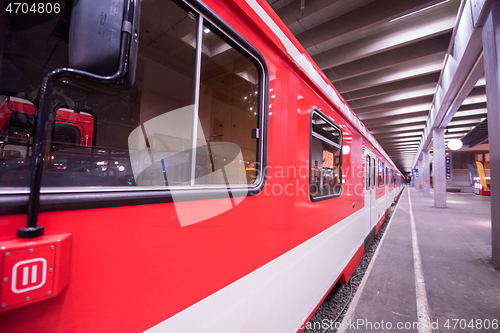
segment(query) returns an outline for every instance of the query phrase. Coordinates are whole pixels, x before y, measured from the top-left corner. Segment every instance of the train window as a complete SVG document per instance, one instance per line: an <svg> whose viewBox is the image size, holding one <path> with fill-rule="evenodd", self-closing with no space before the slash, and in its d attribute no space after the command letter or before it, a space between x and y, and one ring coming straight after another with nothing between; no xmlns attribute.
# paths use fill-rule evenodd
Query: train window
<svg viewBox="0 0 500 333"><path fill-rule="evenodd" d="M46 140L47 146L42 191L74 191L82 188L96 190L132 189L151 190L176 188L185 189L225 188L230 184L242 189L257 188L262 185L264 126L265 65L250 51L221 31L216 24L199 14L196 9L176 1L143 0L141 4L139 52L135 84L129 89L123 90L74 78L61 79L54 85L51 106L53 113ZM60 15L56 28L53 21L40 25L35 29L3 29L9 32L8 38L0 38L3 69L0 73L0 125L1 159L9 161L0 164L0 188L26 188L29 184L31 140L39 90L43 77L52 70L67 66L67 47L69 11Z"/></svg>
<svg viewBox="0 0 500 333"><path fill-rule="evenodd" d="M196 177L196 184L225 184L227 180L221 172L213 172L220 165L219 160L227 160L225 164L230 166L231 176L236 183L249 184L256 178L255 164L257 153L257 142L252 136L252 129L258 128L258 84L259 74L255 65L215 33L208 27L204 26L202 30L210 32L204 34L202 49L203 53L201 64L201 83L199 109L199 116L201 127L206 144L202 145L197 156L204 156L197 159L196 164L197 171L208 167L212 171L205 176ZM237 145L231 145L226 143L237 143ZM243 173L238 173L241 168Z"/></svg>
<svg viewBox="0 0 500 333"><path fill-rule="evenodd" d="M378 170L377 175L378 187L380 187L384 186L384 162L380 159L378 159Z"/></svg>
<svg viewBox="0 0 500 333"><path fill-rule="evenodd" d="M341 192L342 182L342 172L341 174L342 158L341 150L342 144L342 132L339 126L334 123L331 119L314 109L311 116L311 130L310 153L310 178L309 187L310 197L312 201L317 201L339 196Z"/></svg>

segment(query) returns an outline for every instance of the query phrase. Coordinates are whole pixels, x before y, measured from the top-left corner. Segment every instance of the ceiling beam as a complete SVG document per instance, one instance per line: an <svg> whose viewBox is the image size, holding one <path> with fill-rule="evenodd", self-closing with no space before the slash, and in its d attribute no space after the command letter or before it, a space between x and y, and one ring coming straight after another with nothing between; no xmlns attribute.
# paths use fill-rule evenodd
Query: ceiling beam
<svg viewBox="0 0 500 333"><path fill-rule="evenodd" d="M389 138L406 137L417 136L421 136L422 132L423 131L406 131L408 132L396 133L383 133L375 135L374 135L377 140L377 141L381 140L385 138Z"/></svg>
<svg viewBox="0 0 500 333"><path fill-rule="evenodd" d="M374 1L375 0L352 0L348 1L336 0L309 0L305 1L303 11L301 7L301 0L277 0L270 3L272 7L294 35L298 34L305 31L304 27L309 28L316 26L338 17Z"/></svg>
<svg viewBox="0 0 500 333"><path fill-rule="evenodd" d="M418 76L378 85L375 86L357 90L342 94L342 96L348 103L350 100L354 100L369 97L376 96L399 91L407 87L415 87L430 84L434 84L434 87L437 83L439 78L439 72L434 72L432 73Z"/></svg>
<svg viewBox="0 0 500 333"><path fill-rule="evenodd" d="M383 120L379 122L367 125L368 129L371 131L372 128L379 128L387 126L398 126L406 124L421 123L425 123L427 116L420 116L416 117L406 118L394 120Z"/></svg>
<svg viewBox="0 0 500 333"><path fill-rule="evenodd" d="M392 67L398 64L416 60L423 57L438 53L442 54L442 59L444 59L449 41L451 36L451 32L396 48L338 66L332 67L325 71L331 81L334 82L346 79Z"/></svg>
<svg viewBox="0 0 500 333"><path fill-rule="evenodd" d="M344 44L346 40L350 40L359 39L359 34L367 30L373 29L381 24L406 14L439 2L439 0L430 1L426 0L414 0L410 1L392 0L380 0L369 3L366 5L313 27L302 33L295 35L306 50L309 48L329 41L334 44L339 45Z"/></svg>
<svg viewBox="0 0 500 333"><path fill-rule="evenodd" d="M444 55L440 54L433 54L419 59L408 64L405 63L353 78L332 83L334 86L341 94L352 91L371 87L392 82L403 80L441 71L444 58Z"/></svg>
<svg viewBox="0 0 500 333"><path fill-rule="evenodd" d="M385 94L381 95L368 97L349 101L350 104L356 108L378 105L387 103L391 102L395 102L412 98L427 96L430 96L430 100L432 101L432 96L434 95L436 83L435 82L424 85L406 88L395 92L389 92Z"/></svg>
<svg viewBox="0 0 500 333"><path fill-rule="evenodd" d="M386 128L377 129L375 128L369 131L374 135L376 135L382 133L393 133L402 132L410 130L423 130L425 123L426 122L421 122L418 124L409 124L397 126L389 126Z"/></svg>
<svg viewBox="0 0 500 333"><path fill-rule="evenodd" d="M362 107L357 108L356 106L352 108L360 118L369 113L385 111L398 110L400 111L399 114L413 113L415 112L428 111L431 106L432 96L423 96L421 97L411 98L403 100L386 103L377 105Z"/></svg>
<svg viewBox="0 0 500 333"><path fill-rule="evenodd" d="M452 8L445 14L437 12L423 17L419 20L416 19L398 24L396 22L391 24L391 28L385 29L377 33L367 29L363 38L351 40L344 40L348 43L340 43L333 41L343 36L327 40L320 44L316 43L310 47L305 47L307 52L311 54L313 59L318 65L323 70L377 54L383 52L426 39L451 32L455 23L456 15L456 9ZM336 35L328 30L323 30L322 34L326 40ZM310 36L310 29L304 33ZM363 22L364 19L360 20L358 16L357 22ZM307 39L310 43L312 39Z"/></svg>

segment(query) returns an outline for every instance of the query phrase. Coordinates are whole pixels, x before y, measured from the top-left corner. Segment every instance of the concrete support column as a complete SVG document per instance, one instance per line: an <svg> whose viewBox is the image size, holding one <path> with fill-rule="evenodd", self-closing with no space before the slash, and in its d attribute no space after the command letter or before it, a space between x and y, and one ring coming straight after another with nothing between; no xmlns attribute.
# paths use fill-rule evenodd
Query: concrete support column
<svg viewBox="0 0 500 333"><path fill-rule="evenodd" d="M434 175L433 179L434 193L434 201L435 207L440 208L446 208L446 175L445 152L444 129L440 128L433 128L433 141L434 163Z"/></svg>
<svg viewBox="0 0 500 333"><path fill-rule="evenodd" d="M418 188L419 192L422 192L422 188L421 184L423 183L423 165L422 160L419 160L418 163L419 176L418 179Z"/></svg>
<svg viewBox="0 0 500 333"><path fill-rule="evenodd" d="M419 172L414 172L414 183L413 185L415 189L418 189L419 185ZM415 165L415 169L418 170L419 166L417 160L417 164Z"/></svg>
<svg viewBox="0 0 500 333"><path fill-rule="evenodd" d="M423 151L423 165L422 169L423 181L423 196L426 197L430 197L430 172L429 155L429 151Z"/></svg>
<svg viewBox="0 0 500 333"><path fill-rule="evenodd" d="M500 164L500 3L496 2L491 5L491 10L483 27L482 35L484 54L484 63L486 83L488 130L490 155L491 197L492 241L492 260L500 268L500 204Z"/></svg>

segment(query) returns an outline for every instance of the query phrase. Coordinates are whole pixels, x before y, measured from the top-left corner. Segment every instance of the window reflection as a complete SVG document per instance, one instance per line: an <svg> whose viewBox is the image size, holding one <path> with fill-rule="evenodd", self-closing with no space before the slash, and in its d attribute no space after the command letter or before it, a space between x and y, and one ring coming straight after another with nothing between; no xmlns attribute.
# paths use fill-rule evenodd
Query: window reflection
<svg viewBox="0 0 500 333"><path fill-rule="evenodd" d="M378 187L380 187L384 186L384 163L383 161L379 159L378 162L378 171L377 175L378 181Z"/></svg>
<svg viewBox="0 0 500 333"><path fill-rule="evenodd" d="M202 54L201 81L199 111L199 117L204 138L203 142L206 146L198 156L196 163L196 169L209 169L216 171L217 164L231 165L233 171L229 175L230 180L220 172L214 172L205 177L196 179L196 184L226 184L228 180L232 183L245 184L251 184L256 178L256 169L244 166L256 163L258 140L252 138L252 129L258 128L258 87L259 77L257 69L251 61L216 34L209 27L204 27ZM215 145L215 143L232 142L238 145ZM219 151L218 157L214 155L214 146ZM235 151L239 147L239 151Z"/></svg>
<svg viewBox="0 0 500 333"><path fill-rule="evenodd" d="M311 198L319 198L340 195L341 189L341 139L341 131L335 124L315 113L312 119L311 157L310 174L310 194Z"/></svg>
<svg viewBox="0 0 500 333"><path fill-rule="evenodd" d="M252 138L252 130L259 127L259 71L246 53L233 47L231 41L221 38L214 26L202 34L202 43L197 42L198 24L202 21L197 13L187 6L170 1L144 0L141 4L141 26L136 81L131 89L121 90L69 77L56 83L53 90L51 122L48 129L43 181L43 187L177 187L234 184L251 185L255 180L257 172L254 167L258 161L258 139ZM67 66L68 17L61 16L55 33L53 21L32 29L18 31L8 30L8 38L1 39L0 51L0 163L0 187L27 187L30 171L32 136L37 104L36 99L43 77L52 70ZM201 63L197 63L197 45L202 48ZM198 85L196 71L201 65L201 77ZM35 96L30 99L17 96Z"/></svg>

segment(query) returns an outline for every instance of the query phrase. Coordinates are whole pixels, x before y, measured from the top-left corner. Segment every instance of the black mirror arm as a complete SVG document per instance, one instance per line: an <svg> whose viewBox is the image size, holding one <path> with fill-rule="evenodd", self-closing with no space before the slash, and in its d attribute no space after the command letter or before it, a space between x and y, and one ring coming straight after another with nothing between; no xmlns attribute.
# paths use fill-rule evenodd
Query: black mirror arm
<svg viewBox="0 0 500 333"><path fill-rule="evenodd" d="M10 105L10 97L12 96L7 96L6 107L7 105L8 110L12 112L17 112L11 108Z"/></svg>
<svg viewBox="0 0 500 333"><path fill-rule="evenodd" d="M128 67L129 59L128 51L132 38L132 33L129 22L125 21L122 30L121 41L120 60L116 73L110 76L103 76L76 69L68 68L60 68L53 71L46 75L42 83L40 104L35 131L32 155L32 167L30 177L30 190L28 202L27 222L27 226L18 229L17 234L17 238L32 238L42 236L44 232L44 227L37 225L40 200L40 193L42 182L43 161L45 152L44 138L46 133L48 116L50 112L50 97L52 93L53 84L59 79L65 77L75 77L97 82L110 84L123 82ZM128 5L126 17L130 20L133 15L133 1L127 1Z"/></svg>

